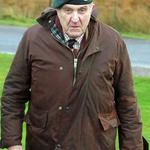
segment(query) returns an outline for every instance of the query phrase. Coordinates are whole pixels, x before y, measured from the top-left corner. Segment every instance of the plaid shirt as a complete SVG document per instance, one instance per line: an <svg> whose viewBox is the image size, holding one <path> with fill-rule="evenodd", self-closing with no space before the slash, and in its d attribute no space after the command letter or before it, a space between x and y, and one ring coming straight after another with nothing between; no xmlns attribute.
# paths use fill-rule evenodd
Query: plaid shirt
<svg viewBox="0 0 150 150"><path fill-rule="evenodd" d="M74 43L76 44L73 45L73 48L79 50L80 48L81 42L83 38L83 34L84 35L83 33L80 37L78 37L74 40L78 41ZM66 34L64 34L66 44L68 45L68 41L70 40L70 37Z"/></svg>
<svg viewBox="0 0 150 150"><path fill-rule="evenodd" d="M68 40L70 40L70 37L66 34L63 35L59 30L54 22L54 25L50 28L51 32L52 35L59 41L63 44L67 46L68 46ZM80 48L81 42L83 38L84 34L80 35L82 36L76 38L77 43L76 41L74 45L73 44L74 49L75 49L79 50Z"/></svg>

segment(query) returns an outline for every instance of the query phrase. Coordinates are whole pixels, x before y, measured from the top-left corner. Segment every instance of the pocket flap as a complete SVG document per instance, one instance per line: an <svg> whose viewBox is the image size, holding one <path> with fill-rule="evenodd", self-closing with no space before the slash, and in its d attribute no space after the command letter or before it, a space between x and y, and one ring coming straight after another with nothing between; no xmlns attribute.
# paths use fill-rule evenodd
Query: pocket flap
<svg viewBox="0 0 150 150"><path fill-rule="evenodd" d="M98 113L98 117L102 126L104 130L105 131L113 127L114 128L119 126L120 124L120 120L119 122L118 116L116 112L117 111L113 111L109 113Z"/></svg>
<svg viewBox="0 0 150 150"><path fill-rule="evenodd" d="M41 111L40 109L32 108L34 107L30 108L29 112L27 113L24 119L27 124L32 125L38 128L45 128L47 124L48 118L48 112L46 111Z"/></svg>

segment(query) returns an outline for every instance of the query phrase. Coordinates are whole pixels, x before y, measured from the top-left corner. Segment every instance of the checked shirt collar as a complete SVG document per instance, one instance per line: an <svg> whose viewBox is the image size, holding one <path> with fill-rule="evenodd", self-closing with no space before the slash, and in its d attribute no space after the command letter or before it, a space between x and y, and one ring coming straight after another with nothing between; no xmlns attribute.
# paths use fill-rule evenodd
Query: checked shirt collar
<svg viewBox="0 0 150 150"><path fill-rule="evenodd" d="M63 34L59 28L60 24L57 19L58 19L57 17L55 22L54 20L54 23L52 27L50 29L52 35L63 44L67 46L68 46L68 42L70 39L70 38L67 34ZM81 42L83 38L84 34L82 34L82 35L74 40L78 41L74 43L76 44L73 45L73 48L79 50L80 48Z"/></svg>

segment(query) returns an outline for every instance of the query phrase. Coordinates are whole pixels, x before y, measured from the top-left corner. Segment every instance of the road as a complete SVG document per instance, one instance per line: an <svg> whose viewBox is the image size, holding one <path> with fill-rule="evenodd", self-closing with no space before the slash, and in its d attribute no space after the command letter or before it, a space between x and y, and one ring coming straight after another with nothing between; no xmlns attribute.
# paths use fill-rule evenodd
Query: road
<svg viewBox="0 0 150 150"><path fill-rule="evenodd" d="M137 67L139 67L150 68L150 40L146 40L128 39L124 39L127 45L127 46L129 53L132 65L132 66ZM25 32L26 28L17 27L7 26L0 26L0 52L5 53L15 53L17 48L18 44L22 37L24 32Z"/></svg>
<svg viewBox="0 0 150 150"><path fill-rule="evenodd" d="M130 57L131 58L132 66L146 67L147 69L147 67L150 68L150 40L146 40L130 39L125 39L125 43L126 42Z"/></svg>
<svg viewBox="0 0 150 150"><path fill-rule="evenodd" d="M25 33L26 28L17 27L7 26L0 26L0 52L7 53L15 53L19 42L21 40L21 36L22 38L24 31Z"/></svg>

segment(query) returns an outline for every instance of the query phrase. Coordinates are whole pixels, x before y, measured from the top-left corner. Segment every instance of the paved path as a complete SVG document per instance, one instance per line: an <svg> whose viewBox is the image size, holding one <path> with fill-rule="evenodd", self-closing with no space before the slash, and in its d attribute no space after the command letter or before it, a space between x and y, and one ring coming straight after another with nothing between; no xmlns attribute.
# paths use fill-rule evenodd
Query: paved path
<svg viewBox="0 0 150 150"><path fill-rule="evenodd" d="M26 28L17 27L7 26L0 26L0 52L9 53L15 53L19 42L20 41L22 36L23 36L23 34L26 29Z"/></svg>
<svg viewBox="0 0 150 150"><path fill-rule="evenodd" d="M146 67L150 68L150 40L146 40L130 39L125 39L129 53L129 54L131 58L132 64L133 66Z"/></svg>
<svg viewBox="0 0 150 150"><path fill-rule="evenodd" d="M133 68L133 72L140 75L149 75L150 77L150 40L145 40L129 39L125 39L131 60L131 61ZM26 28L17 27L7 26L0 26L0 52L7 53L15 53L19 42L20 41L22 36L26 29ZM148 73L147 71L148 69Z"/></svg>

